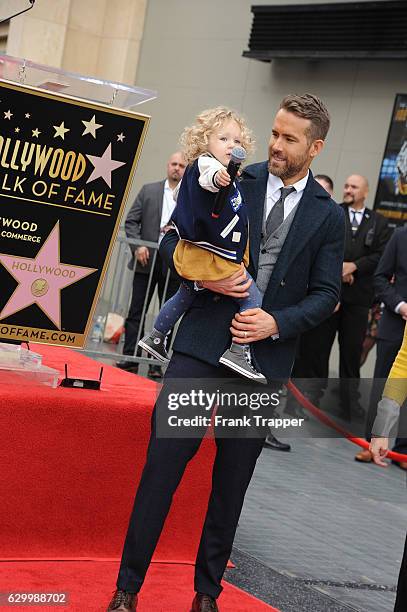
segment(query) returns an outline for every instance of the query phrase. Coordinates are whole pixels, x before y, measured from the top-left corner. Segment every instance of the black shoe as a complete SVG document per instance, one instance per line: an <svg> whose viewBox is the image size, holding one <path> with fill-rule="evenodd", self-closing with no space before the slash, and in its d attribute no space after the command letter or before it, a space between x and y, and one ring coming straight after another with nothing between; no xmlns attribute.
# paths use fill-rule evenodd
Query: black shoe
<svg viewBox="0 0 407 612"><path fill-rule="evenodd" d="M125 591L121 590L116 590L107 610L107 612L136 612L137 608L138 598L137 594L129 593Z"/></svg>
<svg viewBox="0 0 407 612"><path fill-rule="evenodd" d="M276 439L272 434L268 434L264 442L264 447L270 448L274 450L276 450L288 452L291 450L291 446L289 444L283 443Z"/></svg>
<svg viewBox="0 0 407 612"><path fill-rule="evenodd" d="M139 367L137 363L130 362L128 361L123 360L121 361L116 362L116 367L123 370L134 373L138 374L138 367Z"/></svg>
<svg viewBox="0 0 407 612"><path fill-rule="evenodd" d="M195 597L192 604L191 612L220 612L218 607L215 599L208 595L200 593L196 593Z"/></svg>
<svg viewBox="0 0 407 612"><path fill-rule="evenodd" d="M163 378L163 374L162 369L160 366L155 365L153 366L149 366L147 377L153 380L158 380Z"/></svg>
<svg viewBox="0 0 407 612"><path fill-rule="evenodd" d="M167 337L162 333L154 328L150 333L146 335L138 342L138 346L157 359L164 363L168 363L170 359L168 354L166 348Z"/></svg>

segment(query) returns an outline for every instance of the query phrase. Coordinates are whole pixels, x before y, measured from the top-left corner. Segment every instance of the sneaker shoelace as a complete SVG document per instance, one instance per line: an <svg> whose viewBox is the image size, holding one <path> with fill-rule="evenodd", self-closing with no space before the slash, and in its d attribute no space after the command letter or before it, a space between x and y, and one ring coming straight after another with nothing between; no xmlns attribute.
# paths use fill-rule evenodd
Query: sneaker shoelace
<svg viewBox="0 0 407 612"><path fill-rule="evenodd" d="M252 363L250 347L245 347L244 351L245 359L247 362L252 372L258 374L258 372Z"/></svg>

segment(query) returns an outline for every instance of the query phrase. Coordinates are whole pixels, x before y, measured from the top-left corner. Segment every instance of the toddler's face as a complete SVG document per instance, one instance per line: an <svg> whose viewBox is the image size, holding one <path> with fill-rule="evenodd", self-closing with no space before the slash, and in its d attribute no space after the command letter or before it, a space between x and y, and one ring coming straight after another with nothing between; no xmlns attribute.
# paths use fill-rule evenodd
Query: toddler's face
<svg viewBox="0 0 407 612"><path fill-rule="evenodd" d="M239 126L235 120L229 120L224 122L221 126L210 134L208 142L208 151L225 166L227 166L229 162L232 149L236 146L241 146L241 131Z"/></svg>

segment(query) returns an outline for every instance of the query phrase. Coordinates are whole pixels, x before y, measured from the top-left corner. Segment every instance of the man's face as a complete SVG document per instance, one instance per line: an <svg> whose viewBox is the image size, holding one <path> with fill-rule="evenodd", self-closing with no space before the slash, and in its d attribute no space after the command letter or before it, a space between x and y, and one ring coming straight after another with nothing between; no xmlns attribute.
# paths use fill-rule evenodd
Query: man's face
<svg viewBox="0 0 407 612"><path fill-rule="evenodd" d="M312 160L323 146L323 141L319 141L309 142L306 131L310 126L310 120L299 117L294 114L283 109L280 109L275 118L269 145L269 172L285 181L289 179L294 179L298 180L306 174Z"/></svg>
<svg viewBox="0 0 407 612"><path fill-rule="evenodd" d="M174 153L170 158L167 164L167 176L170 181L178 183L181 180L185 170L186 165L183 156L179 153Z"/></svg>
<svg viewBox="0 0 407 612"><path fill-rule="evenodd" d="M343 200L347 205L358 208L363 208L368 194L368 187L366 179L362 176L358 175L350 175L346 181L344 187L343 196Z"/></svg>

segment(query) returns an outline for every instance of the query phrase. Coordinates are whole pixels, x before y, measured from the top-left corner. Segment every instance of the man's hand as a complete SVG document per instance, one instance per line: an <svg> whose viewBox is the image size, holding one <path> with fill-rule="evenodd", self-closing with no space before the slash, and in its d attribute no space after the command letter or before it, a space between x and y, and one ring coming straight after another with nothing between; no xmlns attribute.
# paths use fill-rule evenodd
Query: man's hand
<svg viewBox="0 0 407 612"><path fill-rule="evenodd" d="M354 282L354 278L353 274L349 273L351 274L347 274L343 276L342 277L342 282L345 283L349 284L351 286Z"/></svg>
<svg viewBox="0 0 407 612"><path fill-rule="evenodd" d="M224 167L216 172L214 178L215 182L218 187L225 187L229 185L231 181L230 175L228 173Z"/></svg>
<svg viewBox="0 0 407 612"><path fill-rule="evenodd" d="M344 277L350 274L352 274L357 270L357 266L352 262L344 262L343 265L342 277Z"/></svg>
<svg viewBox="0 0 407 612"><path fill-rule="evenodd" d="M388 467L388 463L383 461L387 454L388 453L389 439L384 437L378 438L372 438L370 444L369 449L372 454L374 463L380 466L384 467Z"/></svg>
<svg viewBox="0 0 407 612"><path fill-rule="evenodd" d="M237 313L232 321L232 325L230 329L233 336L233 340L239 344L243 344L261 340L279 333L278 327L274 317L260 308L249 309L241 313Z"/></svg>
<svg viewBox="0 0 407 612"><path fill-rule="evenodd" d="M146 246L141 246L137 248L136 253L136 258L137 260L143 267L147 265L149 258L149 250Z"/></svg>
<svg viewBox="0 0 407 612"><path fill-rule="evenodd" d="M242 262L239 270L229 277L225 279L214 281L202 281L202 287L211 291L229 296L235 298L241 298L249 296L247 289L251 286L252 280L247 278L245 267Z"/></svg>
<svg viewBox="0 0 407 612"><path fill-rule="evenodd" d="M401 305L398 311L400 315L401 315L404 320L407 320L407 303L405 303Z"/></svg>

